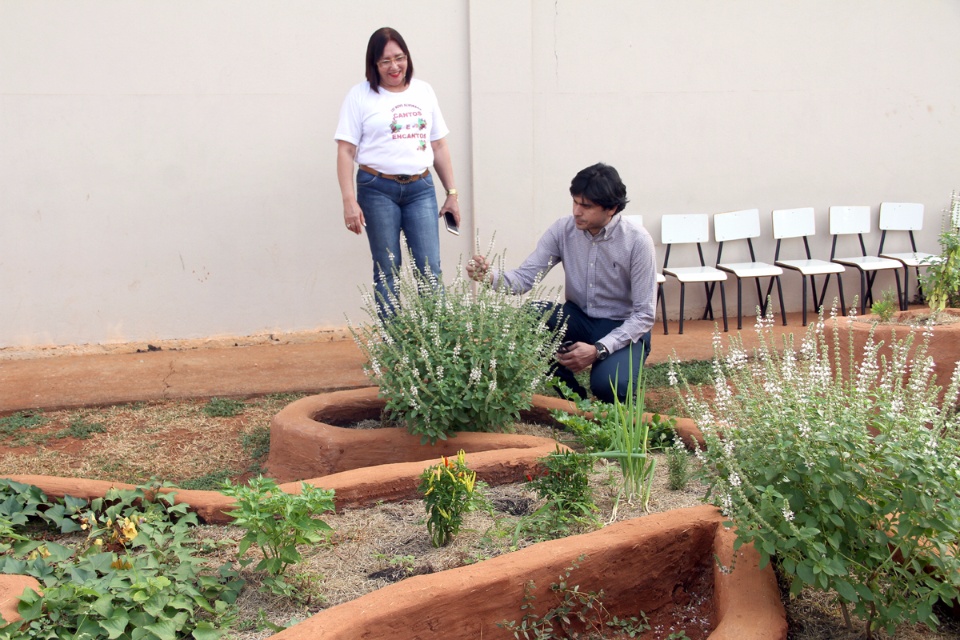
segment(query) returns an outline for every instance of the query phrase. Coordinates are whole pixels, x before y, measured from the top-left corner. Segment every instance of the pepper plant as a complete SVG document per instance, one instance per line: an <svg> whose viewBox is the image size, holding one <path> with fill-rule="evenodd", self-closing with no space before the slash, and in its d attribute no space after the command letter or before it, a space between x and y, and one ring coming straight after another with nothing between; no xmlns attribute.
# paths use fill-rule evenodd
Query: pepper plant
<svg viewBox="0 0 960 640"><path fill-rule="evenodd" d="M427 527L434 547L446 546L459 531L465 514L486 506L486 500L480 490L484 484L477 481L475 472L469 469L465 460L465 452L460 450L456 458L442 457L440 463L424 470L418 490L423 494L425 506L428 516Z"/></svg>
<svg viewBox="0 0 960 640"><path fill-rule="evenodd" d="M256 571L264 571L274 578L281 576L290 565L300 562L302 557L296 545L321 542L332 528L315 515L334 510L334 491L315 487L303 482L299 494L287 493L281 490L273 479L258 476L245 485L234 485L227 480L222 493L235 499L236 507L227 513L234 518L233 524L247 530L238 547L238 556L242 557L255 544L260 550L263 557L255 567ZM269 580L264 583L270 588L286 593L290 587L281 580Z"/></svg>

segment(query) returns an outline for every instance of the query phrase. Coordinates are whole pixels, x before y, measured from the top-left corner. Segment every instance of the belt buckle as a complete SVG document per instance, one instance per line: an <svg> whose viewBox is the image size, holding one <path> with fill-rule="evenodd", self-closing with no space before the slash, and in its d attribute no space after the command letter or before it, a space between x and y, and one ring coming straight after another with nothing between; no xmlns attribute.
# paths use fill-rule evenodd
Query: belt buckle
<svg viewBox="0 0 960 640"><path fill-rule="evenodd" d="M395 176L395 181L401 184L407 184L412 182L413 176L404 174L400 174Z"/></svg>

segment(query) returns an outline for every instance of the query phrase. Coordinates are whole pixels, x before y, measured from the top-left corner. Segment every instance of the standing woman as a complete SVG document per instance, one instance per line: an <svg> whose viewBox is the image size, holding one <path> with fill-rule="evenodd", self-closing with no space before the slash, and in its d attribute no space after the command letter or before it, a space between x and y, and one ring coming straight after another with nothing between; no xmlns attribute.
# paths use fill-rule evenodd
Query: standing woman
<svg viewBox="0 0 960 640"><path fill-rule="evenodd" d="M335 138L338 146L337 173L343 202L344 224L349 231L359 235L366 229L373 261L373 274L379 309L390 311L388 292L396 293L393 272L403 261L399 235L402 231L419 271L424 274L427 267L440 280L438 212L451 212L459 225L460 214L450 153L445 138L448 132L431 85L413 78L413 64L406 42L395 30L385 27L374 32L369 40L366 53L366 80L351 89L343 102ZM438 209L431 166L435 168L447 195L442 207ZM355 161L358 165L355 192L353 170Z"/></svg>

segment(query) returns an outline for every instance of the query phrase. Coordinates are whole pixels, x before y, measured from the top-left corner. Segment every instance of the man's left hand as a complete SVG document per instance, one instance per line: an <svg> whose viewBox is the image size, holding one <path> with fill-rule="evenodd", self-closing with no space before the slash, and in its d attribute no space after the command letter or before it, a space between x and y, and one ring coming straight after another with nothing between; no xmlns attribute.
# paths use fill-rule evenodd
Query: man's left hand
<svg viewBox="0 0 960 640"><path fill-rule="evenodd" d="M577 373L590 367L597 360L597 350L594 345L583 342L576 342L564 353L555 354L557 362L568 369L573 373Z"/></svg>

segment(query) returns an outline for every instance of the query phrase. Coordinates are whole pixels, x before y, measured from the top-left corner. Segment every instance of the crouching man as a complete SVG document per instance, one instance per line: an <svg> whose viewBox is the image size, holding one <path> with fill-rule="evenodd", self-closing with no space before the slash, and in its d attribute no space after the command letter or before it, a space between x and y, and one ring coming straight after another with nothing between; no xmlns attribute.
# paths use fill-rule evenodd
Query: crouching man
<svg viewBox="0 0 960 640"><path fill-rule="evenodd" d="M656 285L656 255L653 240L646 230L624 221L621 214L627 203L626 188L614 167L600 163L580 171L571 181L572 216L561 218L551 225L539 240L536 249L517 269L497 273L482 256L476 255L468 262L467 272L472 279L506 287L517 294L529 291L538 277L561 263L564 269L566 302L561 306L554 305L549 327L555 330L562 320L566 322L564 340L573 344L556 355L556 376L582 397L588 397L587 391L577 381L574 374L591 367L590 392L603 402L613 402L613 383L620 400L626 399L631 357L634 380L650 349L650 331L655 321Z"/></svg>

